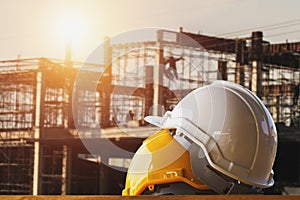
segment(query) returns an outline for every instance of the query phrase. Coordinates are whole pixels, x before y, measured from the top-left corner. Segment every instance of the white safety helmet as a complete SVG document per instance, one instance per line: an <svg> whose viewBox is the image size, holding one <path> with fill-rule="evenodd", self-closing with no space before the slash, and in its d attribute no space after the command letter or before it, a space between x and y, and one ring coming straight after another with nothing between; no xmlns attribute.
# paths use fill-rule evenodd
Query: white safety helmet
<svg viewBox="0 0 300 200"><path fill-rule="evenodd" d="M247 89L237 84L224 81L215 81L213 84L199 88L190 93L179 102L175 107L172 112L168 111L163 117L151 116L146 117L145 120L162 128L176 128L176 133L173 137L190 152L190 156L193 173L202 182L217 192L223 194L232 194L255 193L258 189L270 187L274 184L272 167L274 162L277 148L277 133L275 125L270 114L262 102L257 96Z"/></svg>

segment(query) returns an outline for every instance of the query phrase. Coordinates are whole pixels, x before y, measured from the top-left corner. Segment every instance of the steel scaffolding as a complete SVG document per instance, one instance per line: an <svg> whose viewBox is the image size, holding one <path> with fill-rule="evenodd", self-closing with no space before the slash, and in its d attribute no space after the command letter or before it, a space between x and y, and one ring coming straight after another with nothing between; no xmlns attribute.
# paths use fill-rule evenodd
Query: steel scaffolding
<svg viewBox="0 0 300 200"><path fill-rule="evenodd" d="M288 126L300 127L299 101L296 101L295 83L300 81L299 61L293 57L291 62L286 61L287 55L293 55L300 52L300 44L294 43L288 50L286 45L279 45L275 46L262 41L262 33L258 32L253 33L251 37L238 39L225 39L183 32L178 32L159 30L157 34L157 39L153 41L112 44L107 40L104 45L104 65L98 65L86 63L68 62L43 58L0 61L0 194L69 194L104 193L109 190L102 184L109 180L103 173L109 172L104 166L79 158L78 154L89 154L79 139L81 137L101 139L104 132L112 137L125 137L130 137L121 131L113 132L118 127L128 127L130 121L135 121L134 127L139 127L147 124L142 119L148 115L162 115L166 110L170 110L190 91L219 79L236 82L255 92L263 101L277 123L283 123ZM81 173L80 164L90 169L97 169ZM174 69L170 61L171 57L177 59ZM111 161L118 158L110 157L101 159ZM129 110L133 112L133 118L128 118ZM126 142L119 143L131 148ZM105 131L100 132L101 127Z"/></svg>

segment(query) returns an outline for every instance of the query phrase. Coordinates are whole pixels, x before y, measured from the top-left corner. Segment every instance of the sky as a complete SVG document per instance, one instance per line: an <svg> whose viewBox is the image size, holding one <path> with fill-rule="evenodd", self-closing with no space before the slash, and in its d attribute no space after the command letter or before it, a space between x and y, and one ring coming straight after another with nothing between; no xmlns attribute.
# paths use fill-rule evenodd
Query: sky
<svg viewBox="0 0 300 200"><path fill-rule="evenodd" d="M295 42L300 41L300 0L186 0L182 1L176 0L0 0L0 60L20 58L45 57L63 59L65 55L65 45L67 40L72 40L72 59L83 62L98 45L102 43L105 36L113 37L128 31L150 27L158 27L178 31L180 26L186 32L199 33L214 36L232 38L250 36L252 31L263 31L264 39L272 43Z"/></svg>

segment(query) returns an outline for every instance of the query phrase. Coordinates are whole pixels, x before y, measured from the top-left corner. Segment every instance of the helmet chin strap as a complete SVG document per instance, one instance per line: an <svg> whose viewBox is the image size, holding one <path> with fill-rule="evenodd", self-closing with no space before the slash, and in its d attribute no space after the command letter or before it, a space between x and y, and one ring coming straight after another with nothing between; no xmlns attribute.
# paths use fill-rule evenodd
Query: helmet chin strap
<svg viewBox="0 0 300 200"><path fill-rule="evenodd" d="M196 177L205 184L216 192L220 194L262 194L261 189L253 186L248 185L241 183L238 181L217 172L211 168L207 160L201 147L194 143L192 143L189 148L191 159L191 163L193 172Z"/></svg>

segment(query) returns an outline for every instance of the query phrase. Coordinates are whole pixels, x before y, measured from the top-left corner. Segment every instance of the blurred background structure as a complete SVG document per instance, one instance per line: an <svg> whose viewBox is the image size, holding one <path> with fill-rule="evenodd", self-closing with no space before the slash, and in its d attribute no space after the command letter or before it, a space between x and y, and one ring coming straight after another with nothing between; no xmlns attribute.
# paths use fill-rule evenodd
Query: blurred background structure
<svg viewBox="0 0 300 200"><path fill-rule="evenodd" d="M218 79L239 83L257 94L263 101L273 117L279 131L279 147L274 169L276 184L268 193L284 193L286 187L300 187L300 105L299 101L300 63L300 42L292 43L273 44L263 40L263 32L253 32L246 38L222 38L185 32L182 28L177 32L158 30L156 40L152 41L112 44L107 40L104 45L104 64L100 65L71 61L71 56L67 54L65 60L42 58L7 60L0 61L0 194L120 194L124 186L126 172L131 156L121 156L111 152L104 156L90 152L85 142L98 146L106 146L108 142L134 154L144 138L158 130L146 124L142 119L149 114L161 115L167 110L171 110L177 102L192 90ZM170 57L178 58L175 67L171 66ZM93 87L79 87L83 83ZM78 80L79 75L87 78ZM129 110L133 114L128 118Z"/></svg>

